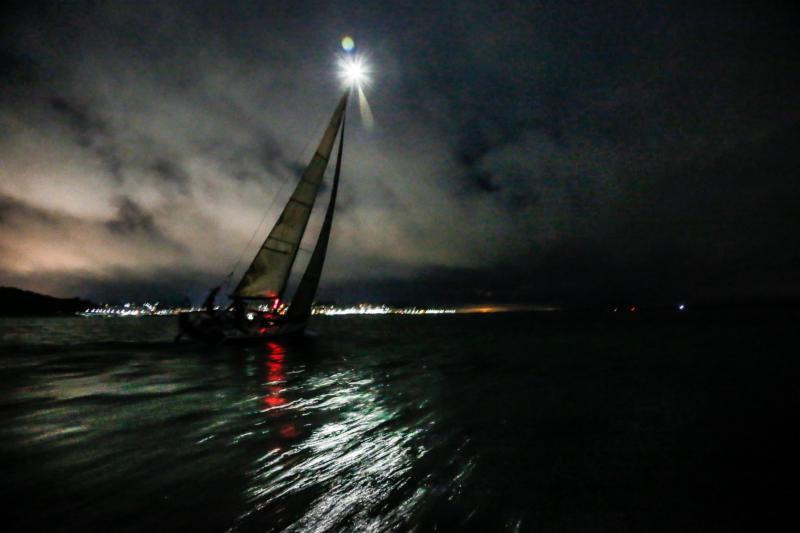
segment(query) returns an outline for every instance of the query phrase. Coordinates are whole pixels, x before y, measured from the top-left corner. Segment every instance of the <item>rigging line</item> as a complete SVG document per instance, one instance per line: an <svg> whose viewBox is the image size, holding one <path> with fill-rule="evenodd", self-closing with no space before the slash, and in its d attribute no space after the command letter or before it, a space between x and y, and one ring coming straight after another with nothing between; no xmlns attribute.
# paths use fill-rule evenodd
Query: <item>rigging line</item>
<svg viewBox="0 0 800 533"><path fill-rule="evenodd" d="M246 245L242 250L233 266L228 274L224 276L222 284L223 289L227 290L228 285L230 284L245 254L250 247L256 236L260 231L265 222L268 215L277 201L289 180L291 173L287 173L287 176L282 179L280 187L265 211L259 223L256 227ZM305 144L300 152L298 159L300 159L304 156L310 145L320 134L327 126L327 121L323 121L315 130L313 135L308 137ZM317 116L325 118L324 110L321 109Z"/></svg>

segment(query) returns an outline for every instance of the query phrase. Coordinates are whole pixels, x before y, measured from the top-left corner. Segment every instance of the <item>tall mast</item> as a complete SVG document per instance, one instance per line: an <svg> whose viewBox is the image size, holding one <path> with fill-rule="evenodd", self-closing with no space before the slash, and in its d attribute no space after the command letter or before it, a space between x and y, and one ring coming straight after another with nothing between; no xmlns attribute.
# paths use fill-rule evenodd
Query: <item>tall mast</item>
<svg viewBox="0 0 800 533"><path fill-rule="evenodd" d="M346 109L349 92L348 90L340 100L318 147L278 220L252 261L233 293L235 297L251 299L273 299L282 297L315 201Z"/></svg>

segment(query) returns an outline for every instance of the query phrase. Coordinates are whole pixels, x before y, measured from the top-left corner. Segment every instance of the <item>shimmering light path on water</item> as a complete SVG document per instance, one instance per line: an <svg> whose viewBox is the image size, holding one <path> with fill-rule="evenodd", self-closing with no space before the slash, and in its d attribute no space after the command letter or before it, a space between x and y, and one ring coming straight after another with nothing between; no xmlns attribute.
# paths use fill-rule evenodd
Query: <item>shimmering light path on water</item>
<svg viewBox="0 0 800 533"><path fill-rule="evenodd" d="M797 338L784 321L756 317L749 319L604 320L523 314L480 316L317 318L312 326L317 335L297 343L271 342L245 349L171 344L175 324L170 318L0 320L0 450L4 463L0 498L13 510L4 524L11 529L312 531L419 529L522 530L617 530L736 529L766 521L787 501L776 488L789 455L779 435L783 413L798 406L790 371L798 366L784 347Z"/></svg>

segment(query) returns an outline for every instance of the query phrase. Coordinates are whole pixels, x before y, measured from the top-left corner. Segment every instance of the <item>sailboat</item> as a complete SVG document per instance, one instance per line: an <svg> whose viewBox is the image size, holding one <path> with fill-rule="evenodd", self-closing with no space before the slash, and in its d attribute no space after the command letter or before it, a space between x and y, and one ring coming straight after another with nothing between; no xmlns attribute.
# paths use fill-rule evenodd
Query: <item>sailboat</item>
<svg viewBox="0 0 800 533"><path fill-rule="evenodd" d="M266 338L302 334L308 322L323 268L332 226L342 162L346 110L350 89L340 99L318 146L278 219L230 296L234 303L226 309L218 310L212 305L219 287L208 296L206 310L180 313L178 339L184 335L197 340L220 343L255 341ZM306 269L287 309L283 301L292 269L337 138L339 142L330 197L322 226Z"/></svg>

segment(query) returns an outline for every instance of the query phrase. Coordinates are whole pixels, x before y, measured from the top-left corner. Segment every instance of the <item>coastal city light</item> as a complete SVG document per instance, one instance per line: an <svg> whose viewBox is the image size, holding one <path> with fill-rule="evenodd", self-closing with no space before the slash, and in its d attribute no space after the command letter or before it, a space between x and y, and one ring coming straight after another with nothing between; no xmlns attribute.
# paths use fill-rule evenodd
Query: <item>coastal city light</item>
<svg viewBox="0 0 800 533"><path fill-rule="evenodd" d="M317 306L312 309L312 314L332 316L341 315L385 315L390 314L413 315L425 315L452 314L458 312L454 309L440 309L416 307L407 307L397 308L384 305L358 304L360 305L347 307L325 306Z"/></svg>
<svg viewBox="0 0 800 533"><path fill-rule="evenodd" d="M460 306L453 308L438 308L415 305L407 306L391 306L383 304L361 303L353 305L315 304L312 308L311 315L326 316L367 315L422 315L502 313L507 312L560 312L562 308L546 305L518 305L508 304L465 306ZM188 312L203 312L205 308L196 306L186 307L162 306L159 302L138 304L131 302L121 304L102 304L78 313L80 316L119 317L168 316ZM279 315L284 315L290 307L290 303L282 302L275 308L268 305L253 306L252 311L269 311ZM610 308L612 312L638 313L641 309L635 305ZM679 313L687 312L688 307L685 303L675 304L674 310ZM224 311L226 306L214 306L214 311Z"/></svg>
<svg viewBox="0 0 800 533"><path fill-rule="evenodd" d="M462 310L442 308L430 308L418 306L398 307L362 303L351 306L317 305L312 307L312 315L336 316L343 315L386 315L390 314L407 315L429 315L452 314L459 312L475 312L471 308ZM128 303L120 305L111 305L107 304L88 309L78 314L82 316L93 317L125 317L166 316L177 315L183 312L195 312L205 310L200 307L159 307L159 302L142 304ZM277 310L277 314L283 315L289 307L283 303ZM256 306L257 311L268 311L268 306ZM225 310L223 306L215 306L215 311Z"/></svg>

